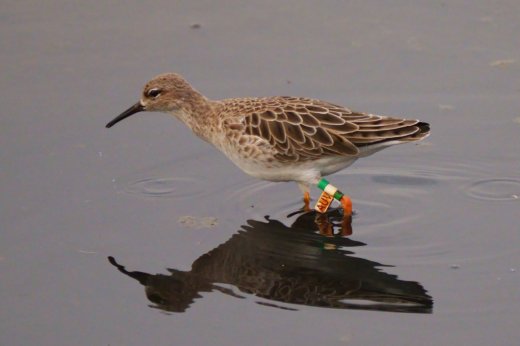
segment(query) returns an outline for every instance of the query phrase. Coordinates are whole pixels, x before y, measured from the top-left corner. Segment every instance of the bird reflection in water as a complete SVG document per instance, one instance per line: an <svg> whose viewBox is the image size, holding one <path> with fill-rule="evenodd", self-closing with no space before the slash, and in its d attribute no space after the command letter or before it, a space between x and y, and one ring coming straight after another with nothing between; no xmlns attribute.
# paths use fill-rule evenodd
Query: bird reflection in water
<svg viewBox="0 0 520 346"><path fill-rule="evenodd" d="M420 283L401 280L395 275L386 273L380 269L390 266L354 256L354 252L346 250L366 244L338 235L334 235L334 218L342 219L341 213L334 211L327 214L331 232L328 237L322 235L322 226L316 224L314 213L301 214L290 228L281 222L266 217L265 221L250 220L226 242L200 257L193 263L190 271L168 269L170 275L128 271L111 256L108 260L122 273L135 279L144 286L147 297L153 303L152 307L171 312L184 312L204 292L218 291L237 298L243 298L248 295L264 298L256 303L297 311L297 305L302 305L331 308L372 310L417 313L432 313L433 301Z"/></svg>

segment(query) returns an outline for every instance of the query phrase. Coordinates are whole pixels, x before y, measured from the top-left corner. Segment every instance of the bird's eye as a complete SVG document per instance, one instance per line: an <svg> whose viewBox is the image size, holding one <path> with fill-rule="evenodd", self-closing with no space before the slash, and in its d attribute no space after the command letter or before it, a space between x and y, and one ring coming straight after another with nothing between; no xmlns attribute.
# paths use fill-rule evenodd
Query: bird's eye
<svg viewBox="0 0 520 346"><path fill-rule="evenodd" d="M146 97L155 98L160 95L161 91L161 90L157 88L153 88L153 89L148 90L146 94L148 96Z"/></svg>

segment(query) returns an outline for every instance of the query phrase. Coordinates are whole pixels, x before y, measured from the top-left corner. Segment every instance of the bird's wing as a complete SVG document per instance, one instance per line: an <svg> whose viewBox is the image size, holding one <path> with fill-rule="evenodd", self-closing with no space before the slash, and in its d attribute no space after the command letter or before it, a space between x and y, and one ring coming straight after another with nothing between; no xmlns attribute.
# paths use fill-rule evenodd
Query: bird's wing
<svg viewBox="0 0 520 346"><path fill-rule="evenodd" d="M385 141L402 139L419 132L418 121L393 118L370 114L352 112L347 108L322 101L304 98L288 97L274 97L259 99L236 99L233 108L240 108L241 122L245 134L259 137L268 142L275 151L278 160L291 162L313 160L327 156L337 156L356 157L359 153L359 147Z"/></svg>

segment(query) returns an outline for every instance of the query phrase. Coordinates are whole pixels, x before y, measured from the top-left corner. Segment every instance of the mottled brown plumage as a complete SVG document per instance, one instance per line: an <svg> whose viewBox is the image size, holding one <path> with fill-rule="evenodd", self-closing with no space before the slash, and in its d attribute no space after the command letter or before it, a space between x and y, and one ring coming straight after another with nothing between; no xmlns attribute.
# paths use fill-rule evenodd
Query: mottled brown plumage
<svg viewBox="0 0 520 346"><path fill-rule="evenodd" d="M230 132L237 131L248 135L257 136L267 141L276 152L274 156L279 162L300 162L318 159L325 156L337 156L354 157L360 154L359 148L395 140L408 141L419 140L428 135L427 125L416 120L408 120L354 112L346 108L323 101L305 98L287 97L270 97L268 98L231 99L221 100L220 114L226 114L223 128Z"/></svg>

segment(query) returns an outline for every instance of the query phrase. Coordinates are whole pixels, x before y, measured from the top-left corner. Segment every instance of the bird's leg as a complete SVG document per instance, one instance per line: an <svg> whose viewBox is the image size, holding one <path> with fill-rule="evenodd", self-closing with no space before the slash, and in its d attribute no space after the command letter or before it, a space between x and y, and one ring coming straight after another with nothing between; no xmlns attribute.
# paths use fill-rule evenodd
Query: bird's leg
<svg viewBox="0 0 520 346"><path fill-rule="evenodd" d="M326 197L333 198L337 200L341 203L344 210L344 216L351 216L352 212L352 203L351 199L340 191L326 180L322 178L317 185L323 192L322 197ZM315 208L319 212L325 212L328 208L327 204L324 209L323 206L320 206L320 200Z"/></svg>
<svg viewBox="0 0 520 346"><path fill-rule="evenodd" d="M342 219L341 230L341 235L344 236L348 236L352 235L352 202L349 196L343 195L340 201L343 207L344 211L343 220Z"/></svg>
<svg viewBox="0 0 520 346"><path fill-rule="evenodd" d="M352 235L352 216L350 215L346 215L344 214L341 225L341 230L340 235L343 236L348 236Z"/></svg>
<svg viewBox="0 0 520 346"><path fill-rule="evenodd" d="M298 185L300 189L303 193L304 197L303 196L304 205L303 209L306 213L307 212L311 211L310 204L310 199L311 201L310 194L310 188L307 184L299 183L298 184Z"/></svg>
<svg viewBox="0 0 520 346"><path fill-rule="evenodd" d="M320 235L330 237L334 236L334 226L333 222L329 220L329 215L324 213L315 213L315 222L318 227ZM339 235L345 237L353 235L352 226L352 217L344 215L341 222L339 231Z"/></svg>
<svg viewBox="0 0 520 346"><path fill-rule="evenodd" d="M345 195L343 195L340 200L340 204L341 203L344 210L344 215L349 216L353 215L352 214L352 202L349 196Z"/></svg>
<svg viewBox="0 0 520 346"><path fill-rule="evenodd" d="M304 191L304 195L303 199L304 203L304 207L303 208L305 212L307 212L311 211L310 204L310 199L311 201L310 194L307 190L305 193Z"/></svg>

